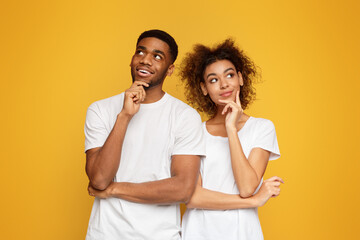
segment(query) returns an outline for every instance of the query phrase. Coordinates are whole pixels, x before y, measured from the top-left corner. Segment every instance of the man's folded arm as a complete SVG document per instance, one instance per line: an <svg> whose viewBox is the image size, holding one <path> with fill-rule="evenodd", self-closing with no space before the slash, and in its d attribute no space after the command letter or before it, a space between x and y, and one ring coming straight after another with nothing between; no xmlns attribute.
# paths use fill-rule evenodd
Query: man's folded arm
<svg viewBox="0 0 360 240"><path fill-rule="evenodd" d="M155 181L139 183L119 182L112 182L107 189L103 191L99 191L90 187L89 186L89 194L102 198L114 197L138 203L159 204L165 204L177 202L182 202L187 203L190 199L194 191L198 177L200 164L200 156L194 155L172 155L171 173L171 177L164 179Z"/></svg>
<svg viewBox="0 0 360 240"><path fill-rule="evenodd" d="M96 189L101 190L106 189L113 180L119 167L122 148L122 146L127 128L128 124L131 119L131 117L122 112L118 114L117 119L113 128L102 147L98 147L90 149L86 151L86 172L88 176L91 186Z"/></svg>

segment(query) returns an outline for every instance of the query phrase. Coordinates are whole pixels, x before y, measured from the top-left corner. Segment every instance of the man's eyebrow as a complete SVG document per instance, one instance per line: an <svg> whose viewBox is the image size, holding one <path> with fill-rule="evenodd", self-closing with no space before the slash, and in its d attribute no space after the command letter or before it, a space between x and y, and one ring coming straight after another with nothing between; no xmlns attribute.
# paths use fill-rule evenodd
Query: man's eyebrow
<svg viewBox="0 0 360 240"><path fill-rule="evenodd" d="M146 50L146 47L142 46L137 46L137 50L138 49Z"/></svg>
<svg viewBox="0 0 360 240"><path fill-rule="evenodd" d="M153 52L163 55L165 57L166 57L165 53L163 51L155 49Z"/></svg>

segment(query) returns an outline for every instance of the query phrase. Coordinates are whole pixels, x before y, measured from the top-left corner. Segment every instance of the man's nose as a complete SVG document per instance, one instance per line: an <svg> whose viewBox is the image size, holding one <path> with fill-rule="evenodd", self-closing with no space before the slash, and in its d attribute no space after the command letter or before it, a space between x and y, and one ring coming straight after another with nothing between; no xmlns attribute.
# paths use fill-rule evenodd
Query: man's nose
<svg viewBox="0 0 360 240"><path fill-rule="evenodd" d="M146 54L141 58L140 63L141 63L145 65L150 65L151 67L152 63L151 58L151 54Z"/></svg>

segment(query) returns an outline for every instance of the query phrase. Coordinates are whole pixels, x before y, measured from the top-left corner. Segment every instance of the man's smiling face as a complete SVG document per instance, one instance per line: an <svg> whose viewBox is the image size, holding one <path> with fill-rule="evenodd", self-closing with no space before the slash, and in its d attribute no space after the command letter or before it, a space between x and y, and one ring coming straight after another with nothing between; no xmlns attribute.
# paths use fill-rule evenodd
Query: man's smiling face
<svg viewBox="0 0 360 240"><path fill-rule="evenodd" d="M163 41L157 38L152 37L148 37L143 39L138 43L135 54L133 56L130 65L131 69L132 81L144 81L150 85L147 89L157 86L162 84L165 77L169 75L173 72L174 66L171 61L171 56L169 46Z"/></svg>

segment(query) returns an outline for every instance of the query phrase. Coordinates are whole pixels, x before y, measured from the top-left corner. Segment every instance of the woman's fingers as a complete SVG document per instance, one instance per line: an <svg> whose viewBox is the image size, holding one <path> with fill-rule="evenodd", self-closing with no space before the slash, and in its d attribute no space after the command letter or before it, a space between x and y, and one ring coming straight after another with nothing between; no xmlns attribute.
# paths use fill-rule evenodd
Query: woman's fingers
<svg viewBox="0 0 360 240"><path fill-rule="evenodd" d="M276 197L280 195L280 188L275 190L274 189L272 197Z"/></svg>
<svg viewBox="0 0 360 240"><path fill-rule="evenodd" d="M236 104L240 106L241 106L240 97L239 96L240 92L239 89L236 93Z"/></svg>
<svg viewBox="0 0 360 240"><path fill-rule="evenodd" d="M266 187L273 198L279 196L280 192L280 186L283 182L284 183L283 179L277 176L274 176L268 179L264 180L263 185L264 183L264 187Z"/></svg>
<svg viewBox="0 0 360 240"><path fill-rule="evenodd" d="M227 103L225 104L232 102L230 100L220 99L218 101L223 103Z"/></svg>
<svg viewBox="0 0 360 240"><path fill-rule="evenodd" d="M229 102L224 108L222 112L222 115L224 115L228 110L231 106Z"/></svg>
<svg viewBox="0 0 360 240"><path fill-rule="evenodd" d="M264 182L267 181L278 181L282 183L284 183L283 179L277 176L274 176L268 179L264 180Z"/></svg>
<svg viewBox="0 0 360 240"><path fill-rule="evenodd" d="M233 113L233 111L238 111L239 109L239 108L236 103L235 103L231 101L229 101L224 108L222 112L222 114L225 114L229 109L230 107Z"/></svg>

